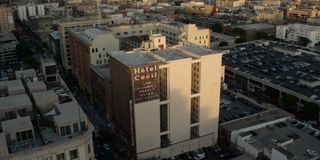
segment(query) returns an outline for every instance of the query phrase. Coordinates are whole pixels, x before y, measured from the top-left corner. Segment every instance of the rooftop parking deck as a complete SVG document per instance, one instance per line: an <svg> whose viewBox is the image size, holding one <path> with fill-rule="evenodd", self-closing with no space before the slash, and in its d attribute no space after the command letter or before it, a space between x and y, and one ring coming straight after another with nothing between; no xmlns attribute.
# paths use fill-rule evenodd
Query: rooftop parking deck
<svg viewBox="0 0 320 160"><path fill-rule="evenodd" d="M281 44L271 42L267 45L261 45L261 43L253 42L238 45L234 48L230 50L230 53L223 56L223 63L227 66L225 70L231 70L236 71L247 77L248 75L273 84L301 94L308 97L320 102L320 86L308 87L304 84L302 84L300 80L308 80L310 76L315 77L320 81L320 57L316 54L302 52L302 55L294 56L280 52L274 49L275 46L279 47L279 45L290 48L290 46L285 46Z"/></svg>
<svg viewBox="0 0 320 160"><path fill-rule="evenodd" d="M220 109L219 119L220 123L223 123L231 121L237 119L241 118L254 114L264 111L266 110L264 109L234 95L227 92L221 94Z"/></svg>
<svg viewBox="0 0 320 160"><path fill-rule="evenodd" d="M285 121L283 122L279 122L274 125L266 127L250 132L256 134L250 137L256 141L250 145L254 147L259 150L263 150L264 146L270 149L276 147L282 144L286 148L286 152L293 154L298 160L313 158L309 156L311 155L306 154L307 150L311 150L316 151L319 155L320 151L320 136L317 137L309 133L314 133L307 126L299 128L297 124L293 125L290 121Z"/></svg>

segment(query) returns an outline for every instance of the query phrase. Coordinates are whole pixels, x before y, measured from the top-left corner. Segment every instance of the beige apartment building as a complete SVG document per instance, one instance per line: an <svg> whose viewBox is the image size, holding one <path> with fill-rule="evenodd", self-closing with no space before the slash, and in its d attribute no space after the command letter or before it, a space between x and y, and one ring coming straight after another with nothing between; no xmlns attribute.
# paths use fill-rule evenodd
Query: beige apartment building
<svg viewBox="0 0 320 160"><path fill-rule="evenodd" d="M15 28L15 26L13 16L13 9L12 11L11 7L8 7L4 5L0 5L0 33L6 32L10 32L14 30Z"/></svg>
<svg viewBox="0 0 320 160"><path fill-rule="evenodd" d="M194 24L185 24L177 22L150 22L150 23L127 25L117 26L110 28L115 37L119 38L137 36L148 35L152 33L159 33L164 36L166 36L166 42L169 44L173 45L181 43L184 44L190 43L198 45L206 48L210 48L210 30L206 28L200 28L198 27Z"/></svg>
<svg viewBox="0 0 320 160"><path fill-rule="evenodd" d="M78 79L80 86L84 88L89 93L91 93L91 80L90 65L97 66L95 65L107 64L110 52L119 50L119 40L112 35L112 34L102 30L96 28L92 28L82 29L77 28L68 30L70 48L71 64L71 69L74 76Z"/></svg>
<svg viewBox="0 0 320 160"><path fill-rule="evenodd" d="M310 18L315 18L317 17L317 13L318 13L317 9L301 9L287 8L287 11L286 16L287 20L296 22L297 21L303 22L307 22L307 19Z"/></svg>
<svg viewBox="0 0 320 160"><path fill-rule="evenodd" d="M281 23L283 21L284 15L283 11L273 10L275 11L257 11L255 14L254 20L259 21L267 21L272 23L275 24Z"/></svg>
<svg viewBox="0 0 320 160"><path fill-rule="evenodd" d="M194 45L178 45L162 50L148 52L139 50L128 52L121 51L111 53L109 64L111 69L111 73L113 96L113 118L116 130L121 140L120 144L126 148L129 154L132 159L139 159L156 158L154 159L166 158L207 146L213 145L217 143L221 77L223 68L221 62L222 54L205 48Z"/></svg>
<svg viewBox="0 0 320 160"><path fill-rule="evenodd" d="M243 0L216 0L216 7L220 8L224 8L232 10L233 9L242 7L245 3L247 1Z"/></svg>
<svg viewBox="0 0 320 160"><path fill-rule="evenodd" d="M210 30L206 28L200 28L193 24L185 24L177 22L152 22L141 24L125 25L121 25L112 27L108 27L111 23L111 19L72 19L74 20L65 21L59 24L59 33L61 38L60 40L61 52L62 64L66 70L70 70L71 68L70 45L68 39L68 35L67 30L70 28L79 28L98 27L96 26L104 27L108 30L117 38L123 38L127 37L136 36L148 35L151 33L159 33L167 37L166 39L169 44L189 43L196 44L202 46L206 48L210 48Z"/></svg>
<svg viewBox="0 0 320 160"><path fill-rule="evenodd" d="M81 18L77 18L79 19L73 18L75 19L68 19L60 23L59 23L58 27L60 39L60 47L62 64L65 70L66 69L68 72L71 68L71 62L70 49L70 45L68 39L68 35L69 37L67 30L71 28L76 28L91 27L95 27L99 26L104 27L110 24L111 24L111 19L99 19Z"/></svg>

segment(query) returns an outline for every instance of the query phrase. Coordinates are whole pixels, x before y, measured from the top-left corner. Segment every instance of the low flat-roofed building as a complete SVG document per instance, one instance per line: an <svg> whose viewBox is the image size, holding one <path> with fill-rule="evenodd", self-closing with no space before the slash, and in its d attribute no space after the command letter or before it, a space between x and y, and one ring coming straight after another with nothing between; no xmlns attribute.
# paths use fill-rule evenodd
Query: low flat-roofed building
<svg viewBox="0 0 320 160"><path fill-rule="evenodd" d="M33 96L36 105L40 111L41 114L44 114L50 111L54 108L54 104L59 102L59 98L57 94L53 90L49 90L47 91L43 91L32 93L32 98Z"/></svg>
<svg viewBox="0 0 320 160"><path fill-rule="evenodd" d="M29 92L33 93L34 92L46 91L47 89L47 88L46 84L42 81L36 81L34 82L29 82L27 83L27 87L29 91Z"/></svg>
<svg viewBox="0 0 320 160"><path fill-rule="evenodd" d="M9 33L0 33L0 63L4 63L11 62L19 60L18 59L16 55L16 47L18 43L18 42L16 38L13 33L7 32ZM0 25L0 29L1 31L1 27ZM1 22L1 17L0 20Z"/></svg>
<svg viewBox="0 0 320 160"><path fill-rule="evenodd" d="M320 70L319 65L319 51L293 45L288 43L265 41L255 41L237 45L235 48L231 49L229 53L225 53L223 57L223 62L225 66L225 81L229 87L239 91L255 93L258 97L264 93L269 103L277 105L282 104L286 105L286 99L283 97L293 97L294 101L290 106L292 110L300 112L298 108L309 102L320 105L320 96L319 92L320 88L317 83L311 84L305 84L299 80L308 79L308 76L313 76L317 78L309 80L316 82ZM289 51L279 50L274 48L275 47L279 48L279 45L284 48L290 48ZM295 53L288 53L290 51Z"/></svg>
<svg viewBox="0 0 320 160"><path fill-rule="evenodd" d="M35 159L58 159L68 159L87 160L94 159L93 145L92 138L93 126L86 116L86 115L73 97L67 94L62 86L55 86L58 87L54 90L35 92L31 93L31 95L23 94L4 97L0 98L0 159L10 160ZM25 78L19 81L30 83L30 78ZM37 108L43 112L39 117ZM59 79L61 84L64 85L63 80ZM33 125L33 121L37 122L37 126ZM31 100L34 100L34 106ZM49 113L42 110L50 111ZM80 117L76 115L81 115Z"/></svg>
<svg viewBox="0 0 320 160"><path fill-rule="evenodd" d="M12 80L8 81L4 81L0 82L0 87L2 88L0 93L0 97L7 96L9 96L21 94L25 93L25 89L23 85L21 80Z"/></svg>
<svg viewBox="0 0 320 160"><path fill-rule="evenodd" d="M268 110L242 118L240 118L236 120L224 123L220 125L219 132L219 143L226 145L230 145L231 147L235 147L236 145L237 139L239 134L252 130L264 127L268 125L271 125L278 122L283 121L289 118L292 115L287 112L283 110L277 108L273 108Z"/></svg>
<svg viewBox="0 0 320 160"><path fill-rule="evenodd" d="M215 32L211 32L211 39L210 37L211 44L211 48L216 49L214 48L228 46L230 45L234 45L235 43L236 38L232 36L228 35Z"/></svg>
<svg viewBox="0 0 320 160"><path fill-rule="evenodd" d="M56 104L56 108L55 108L58 112L58 114L53 116L53 120L55 125L58 130L59 128L59 135L62 136L66 136L80 132L85 131L88 129L90 121L88 119L86 115L81 108L77 102L73 101L74 102L70 102L61 104ZM74 127L74 124L76 124L76 127Z"/></svg>
<svg viewBox="0 0 320 160"><path fill-rule="evenodd" d="M7 141L11 146L11 143L20 142L22 141L33 140L35 136L34 137L33 125L29 116L25 116L23 117L17 116L17 118L4 121L1 122L1 126L4 134L6 135Z"/></svg>
<svg viewBox="0 0 320 160"><path fill-rule="evenodd" d="M32 113L32 104L29 98L26 94L19 94L21 95L16 95L5 97L0 98L0 120L7 119L15 118L16 117L18 113L23 115Z"/></svg>
<svg viewBox="0 0 320 160"><path fill-rule="evenodd" d="M243 29L245 32L246 33L246 37L248 41L257 39L257 32L261 31L267 33L269 37L276 34L276 26L271 24L265 23L253 23L251 24L245 24L239 25L236 27Z"/></svg>
<svg viewBox="0 0 320 160"><path fill-rule="evenodd" d="M305 159L316 159L320 158L319 154L320 152L320 140L314 135L309 133L312 131L316 133L316 129L310 128L304 124L302 128L299 128L298 125L303 125L299 121L296 126L292 124L293 119L286 119L273 124L272 124L256 129L253 128L246 132L239 133L236 144L238 149L243 152L255 158L259 158L263 155L271 160L291 160L296 159L300 160Z"/></svg>
<svg viewBox="0 0 320 160"><path fill-rule="evenodd" d="M25 70L21 70L15 71L16 80L17 79L21 79L29 77L29 78L33 78L37 76L37 74L35 70L36 69L27 69Z"/></svg>
<svg viewBox="0 0 320 160"><path fill-rule="evenodd" d="M40 62L40 69L41 71L45 82L49 84L58 82L57 75L58 77L58 72L56 63L54 59L42 59Z"/></svg>

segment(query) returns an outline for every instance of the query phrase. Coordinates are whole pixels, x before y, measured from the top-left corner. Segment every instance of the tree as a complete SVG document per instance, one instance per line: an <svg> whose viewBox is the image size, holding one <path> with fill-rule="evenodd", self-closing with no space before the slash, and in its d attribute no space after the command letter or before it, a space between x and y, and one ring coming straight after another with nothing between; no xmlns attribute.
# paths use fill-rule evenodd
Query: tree
<svg viewBox="0 0 320 160"><path fill-rule="evenodd" d="M237 36L244 37L246 35L246 31L241 28L237 27L232 30L233 34Z"/></svg>
<svg viewBox="0 0 320 160"><path fill-rule="evenodd" d="M306 119L313 120L318 120L319 116L319 114L320 110L318 105L312 102L307 102L308 103L305 103L303 108L302 109L303 118L304 116Z"/></svg>
<svg viewBox="0 0 320 160"><path fill-rule="evenodd" d="M219 32L220 34L223 30L223 25L221 23L217 22L216 22L212 25L212 30L215 32Z"/></svg>
<svg viewBox="0 0 320 160"><path fill-rule="evenodd" d="M256 34L256 36L260 39L267 39L268 37L268 33L267 33L263 31L258 31Z"/></svg>
<svg viewBox="0 0 320 160"><path fill-rule="evenodd" d="M220 43L219 46L219 47L223 47L228 45L228 42L224 41Z"/></svg>

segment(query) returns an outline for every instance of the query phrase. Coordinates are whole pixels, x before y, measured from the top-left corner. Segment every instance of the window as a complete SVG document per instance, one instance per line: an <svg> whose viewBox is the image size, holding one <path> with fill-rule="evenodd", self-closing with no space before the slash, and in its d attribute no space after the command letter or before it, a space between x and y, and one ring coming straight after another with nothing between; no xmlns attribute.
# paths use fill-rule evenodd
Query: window
<svg viewBox="0 0 320 160"><path fill-rule="evenodd" d="M96 64L99 64L99 60L96 60Z"/></svg>
<svg viewBox="0 0 320 160"><path fill-rule="evenodd" d="M168 131L168 105L166 104L162 104L164 105L160 105L160 132L163 132Z"/></svg>
<svg viewBox="0 0 320 160"><path fill-rule="evenodd" d="M17 141L23 141L31 139L33 139L33 135L32 130L25 130L27 131L17 132L16 135Z"/></svg>
<svg viewBox="0 0 320 160"><path fill-rule="evenodd" d="M65 136L66 135L65 128L66 127L60 127L60 134L61 136Z"/></svg>
<svg viewBox="0 0 320 160"><path fill-rule="evenodd" d="M71 130L70 126L64 126L60 127L60 134L61 136L70 135L71 134Z"/></svg>
<svg viewBox="0 0 320 160"><path fill-rule="evenodd" d="M71 134L71 130L70 126L66 126L66 135L67 135Z"/></svg>
<svg viewBox="0 0 320 160"><path fill-rule="evenodd" d="M99 54L99 58L101 58L101 54Z"/></svg>
<svg viewBox="0 0 320 160"><path fill-rule="evenodd" d="M85 125L85 121L81 121L80 125L81 131L85 131L85 127L86 129Z"/></svg>
<svg viewBox="0 0 320 160"><path fill-rule="evenodd" d="M74 133L75 133L79 132L78 123L74 123L73 125L73 129Z"/></svg>
<svg viewBox="0 0 320 160"><path fill-rule="evenodd" d="M159 44L161 41L161 39L158 39Z"/></svg>
<svg viewBox="0 0 320 160"><path fill-rule="evenodd" d="M95 51L98 52L98 48L96 48Z"/></svg>
<svg viewBox="0 0 320 160"><path fill-rule="evenodd" d="M128 33L129 32L124 32L124 35L127 35Z"/></svg>
<svg viewBox="0 0 320 160"><path fill-rule="evenodd" d="M69 151L70 157L71 160L78 158L78 152L76 148L75 150L73 150Z"/></svg>
<svg viewBox="0 0 320 160"><path fill-rule="evenodd" d="M33 135L32 130L28 130L27 133L28 140L29 139L33 139Z"/></svg>
<svg viewBox="0 0 320 160"><path fill-rule="evenodd" d="M197 37L195 37L195 40L197 40Z"/></svg>
<svg viewBox="0 0 320 160"><path fill-rule="evenodd" d="M94 53L94 48L92 48L92 53Z"/></svg>
<svg viewBox="0 0 320 160"><path fill-rule="evenodd" d="M57 154L56 157L57 160L65 160L65 154L63 153L59 153L61 154Z"/></svg>
<svg viewBox="0 0 320 160"><path fill-rule="evenodd" d="M17 131L16 135L17 141L22 141L22 139L19 131L18 133Z"/></svg>
<svg viewBox="0 0 320 160"><path fill-rule="evenodd" d="M160 139L161 143L160 141L161 145L161 148L164 148L169 146L170 144L169 135L167 134L165 135L161 135Z"/></svg>
<svg viewBox="0 0 320 160"><path fill-rule="evenodd" d="M190 118L191 124L198 123L199 121L199 97L193 97L191 100L191 113Z"/></svg>
<svg viewBox="0 0 320 160"><path fill-rule="evenodd" d="M190 128L190 139L194 139L199 137L199 126L194 126Z"/></svg>

